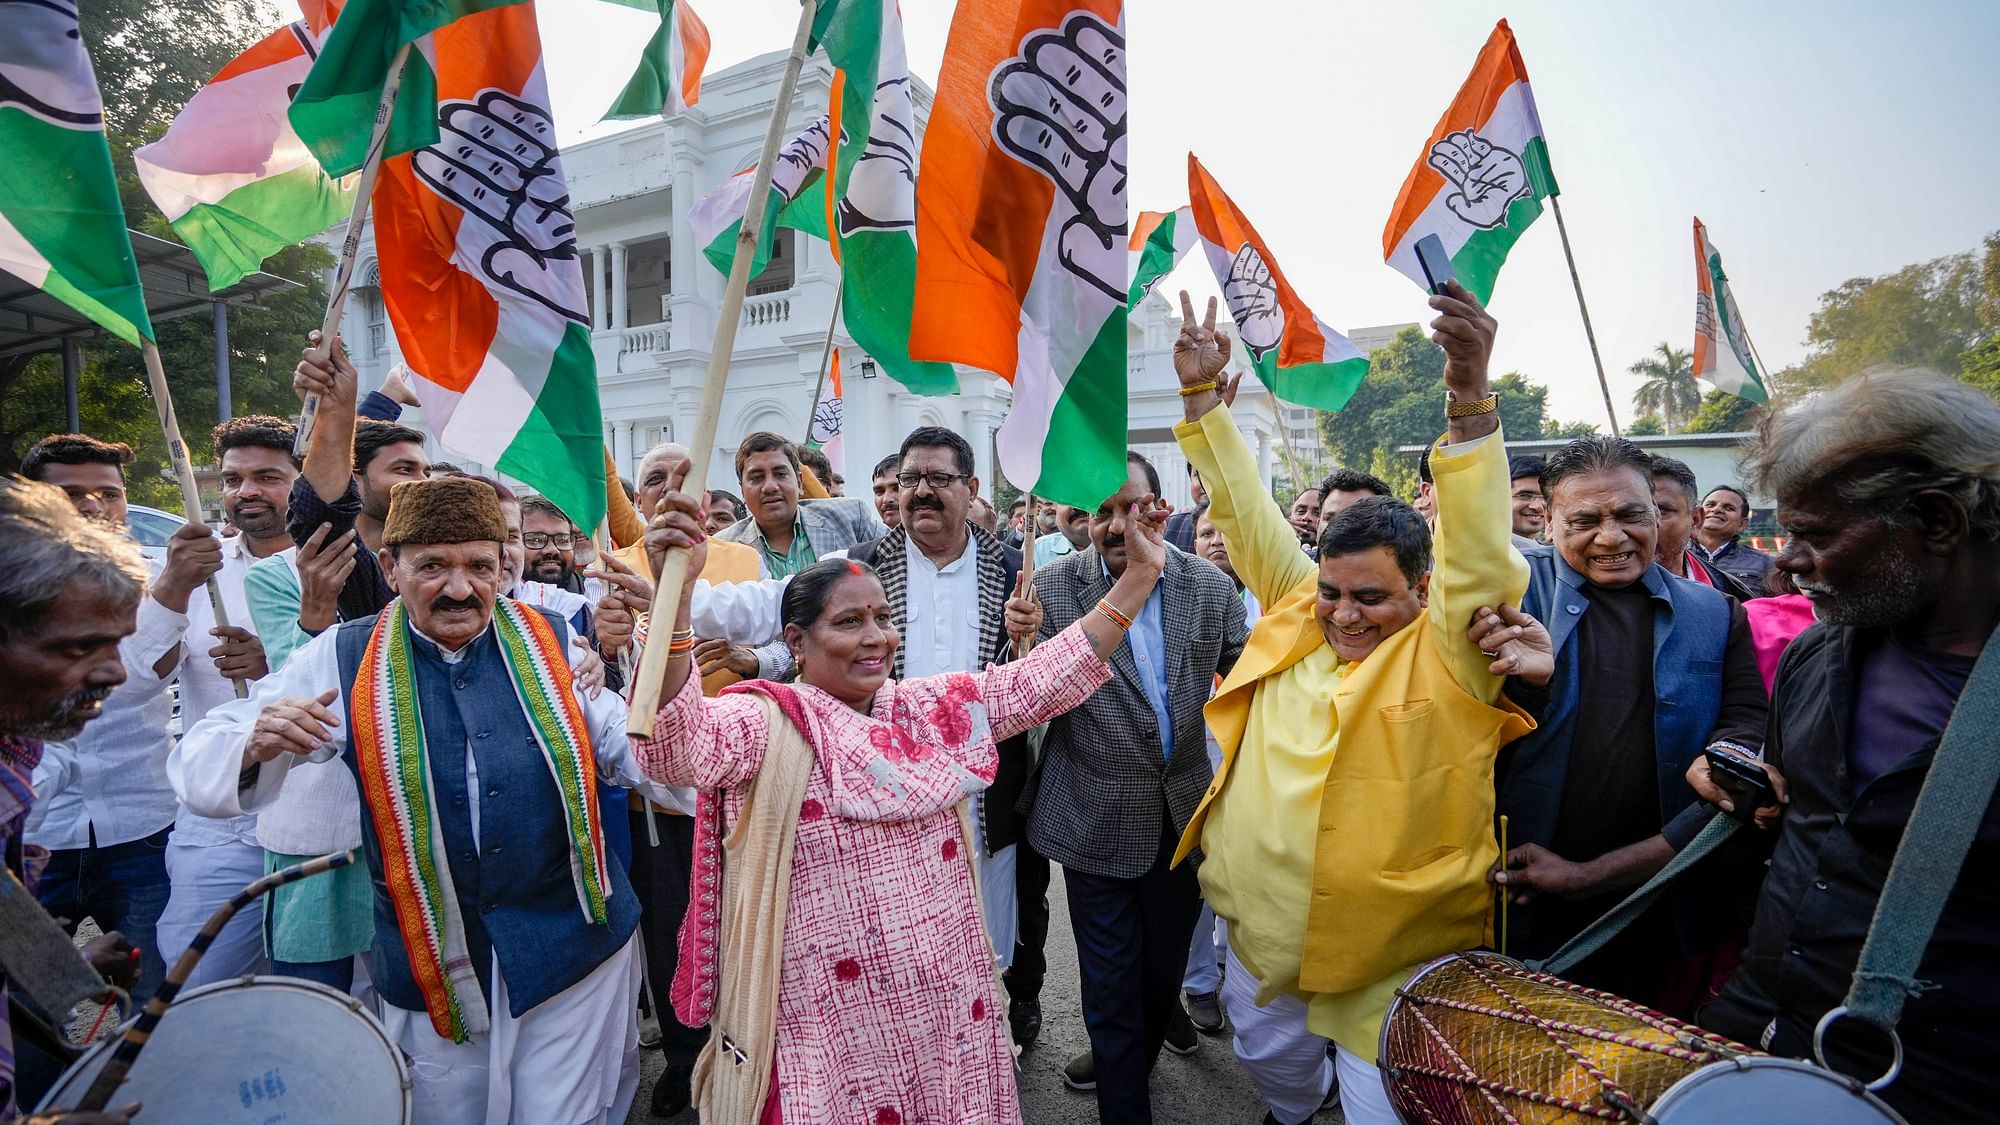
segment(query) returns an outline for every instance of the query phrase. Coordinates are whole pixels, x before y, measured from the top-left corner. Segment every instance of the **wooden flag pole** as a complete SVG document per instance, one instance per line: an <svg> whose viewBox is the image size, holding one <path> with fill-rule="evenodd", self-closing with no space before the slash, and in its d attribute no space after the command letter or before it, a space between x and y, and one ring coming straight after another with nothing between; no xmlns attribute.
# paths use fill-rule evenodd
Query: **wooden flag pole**
<svg viewBox="0 0 2000 1125"><path fill-rule="evenodd" d="M799 24L780 84L739 232L706 371L703 393L690 446L691 462L690 474L701 487L713 455L717 428L748 280L784 127L807 52L818 5L817 0L802 0ZM653 627L654 641L645 647L631 692L627 729L632 737L651 737L669 655L666 640L671 636L690 561L688 550L668 550L655 584L654 611L665 619Z"/></svg>
<svg viewBox="0 0 2000 1125"><path fill-rule="evenodd" d="M844 275L837 287L830 318L823 345L816 388L807 420L806 443L811 444L817 416L817 410L822 400L834 346L835 328L840 318L842 297L844 293ZM830 486L832 481L823 482Z"/></svg>
<svg viewBox="0 0 2000 1125"><path fill-rule="evenodd" d="M153 341L142 337L141 349L150 389L164 434L172 466L181 494L185 517L191 522L204 523L199 490L179 425L157 347ZM226 629L229 623L220 587L212 575L206 583L215 625ZM247 682L235 678L231 683L238 699L247 697Z"/></svg>
<svg viewBox="0 0 2000 1125"><path fill-rule="evenodd" d="M367 155L358 181L357 195L345 234L341 257L320 332L320 347L331 349L342 316L356 266L360 242L369 211L372 192L386 145L388 127L411 45L405 42L394 57L378 103ZM305 456L320 404L318 393L305 398L296 428L294 454L301 458Z"/></svg>
<svg viewBox="0 0 2000 1125"><path fill-rule="evenodd" d="M1031 597L1033 596L1033 583L1035 540L1039 537L1034 533L1037 523L1037 499L1031 491L1025 494L1027 505L1020 573L1025 580ZM1033 646L1033 638L1014 643L1015 654L1018 659L1027 656Z"/></svg>
<svg viewBox="0 0 2000 1125"><path fill-rule="evenodd" d="M1585 301L1558 197L1552 194L1549 199L1556 221L1563 249L1576 296L1611 429L1613 436L1622 436L1588 310Z"/></svg>

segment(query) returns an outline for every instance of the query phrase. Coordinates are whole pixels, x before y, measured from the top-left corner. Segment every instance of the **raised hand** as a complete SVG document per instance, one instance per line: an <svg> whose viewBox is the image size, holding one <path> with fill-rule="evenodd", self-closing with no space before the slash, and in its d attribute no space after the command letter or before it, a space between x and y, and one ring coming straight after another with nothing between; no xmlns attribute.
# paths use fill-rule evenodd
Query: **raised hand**
<svg viewBox="0 0 2000 1125"><path fill-rule="evenodd" d="M324 410L342 406L351 414L357 399L357 373L346 352L340 336L336 333L331 352L321 346L321 334L315 329L308 334L309 346L303 350L294 374L294 391L302 401L310 395L320 395Z"/></svg>
<svg viewBox="0 0 2000 1125"><path fill-rule="evenodd" d="M153 589L154 598L167 608L185 613L189 595L222 569L221 542L207 526L199 522L189 522L176 529L166 545L166 561Z"/></svg>
<svg viewBox="0 0 2000 1125"><path fill-rule="evenodd" d="M330 524L322 523L298 550L295 563L299 574L301 598L298 622L301 629L315 635L332 626L337 615L338 597L356 566L358 557L352 548L357 535L353 529L329 540Z"/></svg>
<svg viewBox="0 0 2000 1125"><path fill-rule="evenodd" d="M1540 621L1512 605L1502 604L1496 608L1481 607L1474 611L1467 639L1493 661L1487 670L1497 676L1513 676L1538 686L1548 683L1553 674L1555 661L1552 638Z"/></svg>
<svg viewBox="0 0 2000 1125"><path fill-rule="evenodd" d="M340 720L330 708L340 693L330 688L314 699L283 698L266 705L259 714L243 752L243 768L271 760L283 753L310 755L315 753L331 740L333 730L340 726Z"/></svg>
<svg viewBox="0 0 2000 1125"><path fill-rule="evenodd" d="M1461 219L1485 230L1504 225L1508 208L1513 200L1527 196L1532 186L1519 155L1495 145L1469 129L1445 135L1431 147L1427 161L1454 189L1445 199L1446 206Z"/></svg>
<svg viewBox="0 0 2000 1125"><path fill-rule="evenodd" d="M417 407L421 405L410 382L408 367L399 361L390 368L380 389L381 393L393 401L405 407Z"/></svg>
<svg viewBox="0 0 2000 1125"><path fill-rule="evenodd" d="M1173 510L1172 505L1159 502L1153 494L1145 494L1134 506L1127 524L1125 543L1128 570L1134 566L1155 576L1163 572L1166 559L1164 532L1166 522Z"/></svg>
<svg viewBox="0 0 2000 1125"><path fill-rule="evenodd" d="M1015 587L1005 606L1005 630L1018 651L1025 649L1039 633L1043 620L1043 610L1026 571L1018 573Z"/></svg>
<svg viewBox="0 0 2000 1125"><path fill-rule="evenodd" d="M252 681L262 678L268 671L266 656L260 637L239 626L211 628L210 633L219 640L218 644L208 650L207 654L214 662L219 674L226 679Z"/></svg>
<svg viewBox="0 0 2000 1125"><path fill-rule="evenodd" d="M1254 245L1246 241L1238 250L1232 262L1229 276L1223 287L1223 293L1244 345L1255 360L1260 360L1281 341L1284 325L1284 313L1280 304L1277 284Z"/></svg>
<svg viewBox="0 0 2000 1125"><path fill-rule="evenodd" d="M1468 402L1488 395L1488 367L1498 324L1472 294L1456 281L1445 283L1444 292L1429 297L1429 306L1440 314L1431 322L1432 338L1446 353L1444 380L1454 399Z"/></svg>
<svg viewBox="0 0 2000 1125"><path fill-rule="evenodd" d="M1227 364L1230 350L1230 339L1216 330L1217 301L1209 298L1205 317L1197 322L1189 293L1182 289L1180 296L1183 317L1181 328L1174 345L1174 364L1176 375L1184 388L1216 380Z"/></svg>

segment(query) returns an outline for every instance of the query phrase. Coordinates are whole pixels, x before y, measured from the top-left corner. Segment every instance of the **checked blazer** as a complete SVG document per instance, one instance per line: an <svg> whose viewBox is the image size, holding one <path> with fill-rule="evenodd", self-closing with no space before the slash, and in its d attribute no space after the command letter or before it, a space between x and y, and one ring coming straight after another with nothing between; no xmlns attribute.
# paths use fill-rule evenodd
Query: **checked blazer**
<svg viewBox="0 0 2000 1125"><path fill-rule="evenodd" d="M1032 792L1027 836L1033 849L1068 868L1107 878L1135 878L1149 871L1158 855L1163 827L1170 821L1175 835L1184 831L1213 778L1206 749L1203 710L1218 677L1231 670L1250 635L1244 605L1229 578L1207 561L1169 546L1161 583L1163 635L1167 652L1168 705L1173 724L1174 753L1169 761L1129 643L1121 643L1110 658L1114 676L1080 706L1050 722ZM1097 552L1092 549L1072 553L1035 569L1032 582L1045 612L1040 636L1051 637L1092 611L1113 586Z"/></svg>

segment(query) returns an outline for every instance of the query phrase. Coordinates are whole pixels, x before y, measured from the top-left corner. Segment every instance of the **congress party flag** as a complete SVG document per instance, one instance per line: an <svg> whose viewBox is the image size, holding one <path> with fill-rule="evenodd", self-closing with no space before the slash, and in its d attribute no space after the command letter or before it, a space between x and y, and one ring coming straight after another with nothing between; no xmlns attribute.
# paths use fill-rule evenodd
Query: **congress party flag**
<svg viewBox="0 0 2000 1125"><path fill-rule="evenodd" d="M755 279L768 264L774 232L780 226L796 225L788 220L802 210L809 214L819 205L797 208L792 206L808 188L816 185L822 176L830 141L829 118L824 114L782 147L777 155L749 277ZM734 173L689 209L689 224L694 238L709 263L725 275L730 271L756 171L754 165Z"/></svg>
<svg viewBox="0 0 2000 1125"><path fill-rule="evenodd" d="M1558 194L1528 76L1511 29L1503 18L1482 48L1471 74L1436 127L1402 187L1383 235L1385 261L1421 286L1429 287L1414 248L1419 239L1434 234L1441 240L1458 280L1483 303L1489 300L1501 265L1515 242L1542 211L1542 200Z"/></svg>
<svg viewBox="0 0 2000 1125"><path fill-rule="evenodd" d="M1318 320L1287 282L1265 243L1192 152L1189 156L1189 182L1192 214L1200 243L1219 284L1242 343L1260 379L1276 398L1329 411L1341 410L1360 385L1369 367L1367 358L1347 337Z"/></svg>
<svg viewBox="0 0 2000 1125"><path fill-rule="evenodd" d="M820 7L813 35L835 69L830 106L835 142L824 194L827 209L822 227L842 272L842 318L849 335L893 378L918 394L948 394L958 391L957 375L948 363L914 361L909 351L917 253L915 180L918 160L916 127L900 12L896 0L839 0Z"/></svg>
<svg viewBox="0 0 2000 1125"><path fill-rule="evenodd" d="M1129 308L1135 308L1180 262L1193 245L1196 237L1191 208L1185 206L1173 212L1141 211L1133 224L1129 238L1129 253L1131 284L1127 302Z"/></svg>
<svg viewBox="0 0 2000 1125"><path fill-rule="evenodd" d="M517 5L470 13L417 39L412 55L430 78L430 114L440 134L436 144L384 161L372 203L385 306L431 428L445 449L511 474L545 494L580 525L593 528L603 518L605 477L601 417L577 238L555 134L533 6ZM392 5L352 0L336 27L381 14ZM405 84L400 99L417 93Z"/></svg>
<svg viewBox="0 0 2000 1125"><path fill-rule="evenodd" d="M326 176L287 118L292 92L303 83L339 9L331 0L301 0L302 19L270 33L222 69L192 97L160 139L133 152L137 174L144 188L206 271L212 291L227 288L259 268L270 254L320 233L351 213L355 183Z"/></svg>
<svg viewBox="0 0 2000 1125"><path fill-rule="evenodd" d="M622 6L658 11L661 23L647 46L632 77L605 115L604 120L622 120L681 113L698 102L701 82L710 48L709 32L687 0L609 0Z"/></svg>
<svg viewBox="0 0 2000 1125"><path fill-rule="evenodd" d="M1128 240L1125 154L1127 121L1125 24L1120 0L960 0L952 25L917 178L917 265L910 352L919 358L962 362L1011 380L1014 403L998 434L998 457L1010 483L1064 504L1094 508L1126 480Z"/></svg>
<svg viewBox="0 0 2000 1125"><path fill-rule="evenodd" d="M75 0L6 4L0 32L0 171L0 269L44 290L133 346L153 336L104 130L102 97L79 28Z"/></svg>
<svg viewBox="0 0 2000 1125"><path fill-rule="evenodd" d="M1692 373L1722 390L1746 400L1761 403L1768 403L1768 393L1754 356L1743 320L1730 288L1719 251L1710 243L1705 226L1697 216L1692 223L1697 266L1696 331Z"/></svg>
<svg viewBox="0 0 2000 1125"><path fill-rule="evenodd" d="M841 356L840 349L836 347L831 352L827 394L820 398L809 426L809 444L824 451L835 474L846 476L843 435L844 411Z"/></svg>

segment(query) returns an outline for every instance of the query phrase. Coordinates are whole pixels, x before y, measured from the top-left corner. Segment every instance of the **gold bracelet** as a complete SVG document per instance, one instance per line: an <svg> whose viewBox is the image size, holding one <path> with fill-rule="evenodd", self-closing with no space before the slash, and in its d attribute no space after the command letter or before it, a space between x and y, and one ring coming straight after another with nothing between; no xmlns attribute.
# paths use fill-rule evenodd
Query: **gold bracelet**
<svg viewBox="0 0 2000 1125"><path fill-rule="evenodd" d="M1209 380L1200 383L1184 387L1179 391L1180 395L1185 398L1204 392L1215 391L1219 388L1215 380Z"/></svg>
<svg viewBox="0 0 2000 1125"><path fill-rule="evenodd" d="M1122 630L1130 630L1133 620L1109 603L1108 599L1101 599L1096 608L1117 625Z"/></svg>
<svg viewBox="0 0 2000 1125"><path fill-rule="evenodd" d="M1447 391L1447 418L1460 418L1495 413L1499 405L1499 394L1495 391L1484 398L1468 402L1460 402L1452 399Z"/></svg>

